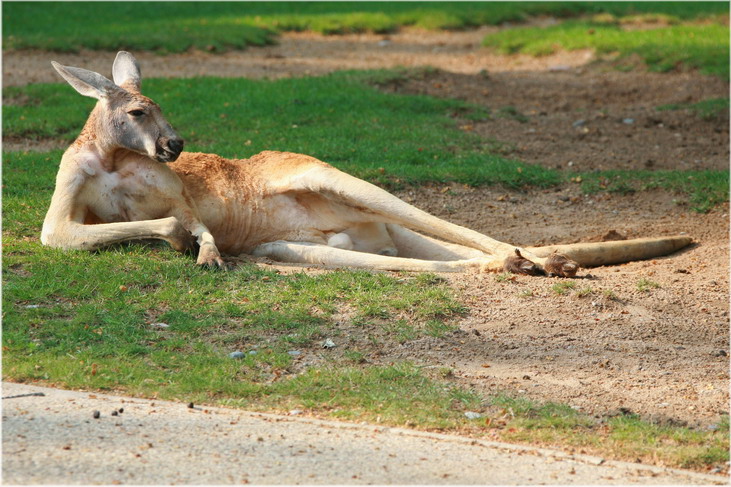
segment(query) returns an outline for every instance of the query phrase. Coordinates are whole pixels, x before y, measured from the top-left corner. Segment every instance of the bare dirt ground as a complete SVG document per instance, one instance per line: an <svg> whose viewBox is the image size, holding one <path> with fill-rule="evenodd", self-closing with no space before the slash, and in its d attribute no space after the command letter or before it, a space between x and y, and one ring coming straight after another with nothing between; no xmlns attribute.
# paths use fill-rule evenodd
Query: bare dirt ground
<svg viewBox="0 0 731 487"><path fill-rule="evenodd" d="M469 188L457 185L410 188L397 195L439 216L511 243L531 245L600 240L612 230L628 238L686 233L695 239L695 245L670 257L582 271L574 289L561 296L551 289L557 279L520 277L502 280L491 274L445 275L470 309L459 321L459 330L445 339L426 338L374 348L356 332L347 346L368 351L367 360L380 363L406 359L438 369L450 366L457 381L485 393L505 391L544 401L565 402L586 413L599 415L635 412L649 418L711 428L729 408L729 209L726 203L703 215L691 211L678 195L660 191L624 195L616 194L583 195L577 183L553 189L517 192L494 188ZM689 111L656 111L661 104L694 102L729 95L726 82L691 72L650 74L640 65L630 72L615 71L612 60L596 60L590 51L563 53L541 58L496 55L478 46L487 29L472 32L429 34L412 31L389 36L365 35L322 37L310 34L286 34L279 45L220 55L198 52L163 57L136 52L146 76L191 76L204 75L270 77L316 75L339 69L433 66L441 70L382 87L386 91L462 98L488 107L494 115L490 120L464 123L462 128L500 142L507 156L568 171L617 168L662 169L728 168L729 154L728 119L703 120ZM59 81L50 67L50 59L107 73L113 53L62 54L24 51L3 53L3 85ZM641 278L659 285L644 291L637 288ZM317 352L303 354L303 363L317 361ZM347 323L342 324L342 336L348 337ZM519 122L516 112L528 118Z"/></svg>

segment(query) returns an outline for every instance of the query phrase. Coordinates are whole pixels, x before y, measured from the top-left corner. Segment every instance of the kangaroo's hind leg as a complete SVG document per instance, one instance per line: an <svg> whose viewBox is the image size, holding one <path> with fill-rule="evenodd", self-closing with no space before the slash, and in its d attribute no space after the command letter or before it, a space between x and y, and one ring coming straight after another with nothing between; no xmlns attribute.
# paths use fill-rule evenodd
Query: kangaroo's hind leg
<svg viewBox="0 0 731 487"><path fill-rule="evenodd" d="M388 256L343 249L321 244L306 242L276 241L262 244L255 248L251 255L258 257L266 257L283 262L324 265L328 267L361 268L373 270L408 271L439 272L460 272L473 268L489 267L494 258L489 256L484 258L444 261L438 261Z"/></svg>
<svg viewBox="0 0 731 487"><path fill-rule="evenodd" d="M447 261L480 258L486 255L483 251L453 243L442 241L419 233L399 225L390 223L385 225L390 236L397 250L399 256L417 259Z"/></svg>
<svg viewBox="0 0 731 487"><path fill-rule="evenodd" d="M344 231L330 237L328 241L328 245L333 247L388 256L396 256L398 252L396 247L384 223L376 222L356 223Z"/></svg>
<svg viewBox="0 0 731 487"><path fill-rule="evenodd" d="M476 250L493 257L491 267L495 270L503 269L503 264L518 260L509 270L526 274L540 274L551 257L540 257L526 250L496 240L469 229L448 222L416 208L374 185L349 175L329 166L322 165L310 168L291 181L292 189L315 192L337 203L357 209L362 213L372 215L372 221L395 224L433 236L443 240ZM557 270L559 275L574 276L578 267L570 262Z"/></svg>

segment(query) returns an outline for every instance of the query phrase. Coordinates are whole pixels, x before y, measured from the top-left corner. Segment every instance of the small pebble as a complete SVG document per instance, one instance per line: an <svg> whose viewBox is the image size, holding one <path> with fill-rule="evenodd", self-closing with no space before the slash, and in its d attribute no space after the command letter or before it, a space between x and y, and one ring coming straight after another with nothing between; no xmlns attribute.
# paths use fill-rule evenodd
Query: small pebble
<svg viewBox="0 0 731 487"><path fill-rule="evenodd" d="M96 419L100 418L100 411L96 410L93 413L93 418Z"/></svg>
<svg viewBox="0 0 731 487"><path fill-rule="evenodd" d="M243 352L239 351L235 351L229 354L229 358L235 359L239 359L244 357L245 355Z"/></svg>
<svg viewBox="0 0 731 487"><path fill-rule="evenodd" d="M118 416L118 412L119 411L115 410L113 411L112 411L111 415L114 416Z"/></svg>
<svg viewBox="0 0 731 487"><path fill-rule="evenodd" d="M476 412L468 411L463 414L469 419L478 419L482 417L482 414Z"/></svg>
<svg viewBox="0 0 731 487"><path fill-rule="evenodd" d="M118 412L120 413L120 414L124 412L124 408L119 408Z"/></svg>
<svg viewBox="0 0 731 487"><path fill-rule="evenodd" d="M554 65L549 67L549 71L554 72L568 71L572 68L568 65L564 65L558 64L560 65Z"/></svg>

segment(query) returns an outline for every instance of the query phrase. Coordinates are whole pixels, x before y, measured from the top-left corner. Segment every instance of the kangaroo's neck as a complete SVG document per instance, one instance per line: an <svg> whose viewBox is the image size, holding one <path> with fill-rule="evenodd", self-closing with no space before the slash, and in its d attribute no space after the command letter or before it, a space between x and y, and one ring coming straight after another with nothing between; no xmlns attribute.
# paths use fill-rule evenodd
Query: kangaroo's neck
<svg viewBox="0 0 731 487"><path fill-rule="evenodd" d="M110 172L116 171L121 164L132 156L136 158L144 157L118 145L103 122L105 118L103 111L103 107L98 104L91 113L80 133L71 146L71 149L78 153L87 153L92 155L101 165L105 171Z"/></svg>

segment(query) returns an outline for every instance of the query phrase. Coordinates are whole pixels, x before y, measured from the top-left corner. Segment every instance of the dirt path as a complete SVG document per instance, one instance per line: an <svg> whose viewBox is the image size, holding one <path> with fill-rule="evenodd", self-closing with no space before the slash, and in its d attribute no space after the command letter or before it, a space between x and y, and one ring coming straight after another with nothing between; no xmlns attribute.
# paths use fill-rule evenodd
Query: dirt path
<svg viewBox="0 0 731 487"><path fill-rule="evenodd" d="M40 393L44 396L26 396L3 400L3 480L9 484L149 484L153 485L202 484L360 485L365 484L426 485L483 485L532 484L538 482L581 485L601 484L612 485L646 484L665 485L723 485L723 477L607 460L585 455L571 455L555 451L396 428L334 422L288 416L252 413L233 409L201 407L188 408L184 403L130 398L3 383L3 396ZM99 411L99 418L93 419L94 410Z"/></svg>
<svg viewBox="0 0 731 487"><path fill-rule="evenodd" d="M484 35L496 28L487 27L478 30L458 33L425 33L414 29L392 35L361 34L325 37L309 33L287 33L281 36L277 45L218 54L199 51L164 56L143 52L134 53L142 66L145 77L176 77L211 76L261 78L292 77L323 74L342 69L377 69L401 66L414 67L429 65L461 74L476 74L482 70L495 71L511 71L527 69L562 69L583 64L592 57L590 52L562 53L537 59L529 56L515 56L507 58L479 48ZM42 51L5 51L3 55L3 86L11 86L39 82L58 82L58 76L50 66L50 59L71 66L81 66L102 73L108 73L110 52L84 51L77 53L49 53Z"/></svg>
<svg viewBox="0 0 731 487"><path fill-rule="evenodd" d="M675 194L662 193L582 195L577 185L518 193L497 189L473 189L454 186L413 188L398 195L427 211L500 239L523 245L562 243L601 238L611 230L630 237L688 233L698 242L691 248L672 257L586 271L574 290L560 296L551 289L557 280L518 277L500 283L494 275L448 276L470 309L448 341L423 339L376 350L354 338L349 346L368 351L368 360L383 363L399 359L453 368L455 379L482 392L508 391L544 401L561 401L595 415L632 411L652 418L713 428L722 413L728 413L729 345L729 207L725 204L704 215L691 212ZM206 75L268 77L315 75L335 70L428 65L442 70L382 88L389 91L456 97L483 104L498 116L462 127L498 142L508 156L569 171L617 168L650 169L728 168L729 151L728 119L703 120L688 111L658 111L655 107L670 103L687 103L728 95L728 83L693 73L653 74L639 68L630 72L613 71L610 62L589 64L591 52L563 53L540 59L498 56L478 47L484 31L425 35L416 31L390 36L361 35L323 38L309 34L287 34L277 46L219 55L198 52L163 57L137 52L147 76L187 76ZM3 55L3 84L58 81L49 66L50 59L107 73L110 53L51 54L38 52L10 52ZM643 291L637 288L642 278L658 285Z"/></svg>

